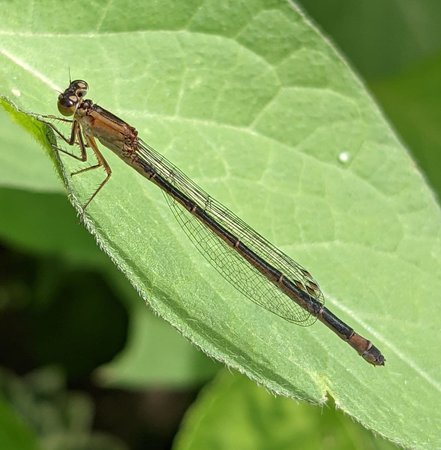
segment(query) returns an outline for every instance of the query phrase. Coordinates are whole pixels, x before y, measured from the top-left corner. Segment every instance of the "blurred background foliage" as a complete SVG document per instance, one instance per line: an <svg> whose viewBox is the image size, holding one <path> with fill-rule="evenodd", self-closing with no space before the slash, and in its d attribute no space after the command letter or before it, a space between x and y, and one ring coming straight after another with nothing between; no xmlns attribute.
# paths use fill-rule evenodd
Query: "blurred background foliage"
<svg viewBox="0 0 441 450"><path fill-rule="evenodd" d="M10 168L36 180L43 180L38 192L14 188L13 184L0 188L0 363L0 449L155 449L262 448L317 448L386 448L392 446L374 437L337 411L331 403L322 409L275 398L241 377L223 374L197 398L200 388L222 369L177 334L173 329L150 313L124 278L100 251L88 233L81 227L54 175L52 184L38 174L53 169L43 166ZM441 61L441 3L435 0L393 2L385 0L304 0L299 2L311 18L340 49L365 82L430 183L436 196L441 196L440 157L441 95L440 91ZM0 112L1 141L9 148L17 148L22 140L32 139L13 126L4 113ZM181 425L181 429L173 446L176 433Z"/></svg>

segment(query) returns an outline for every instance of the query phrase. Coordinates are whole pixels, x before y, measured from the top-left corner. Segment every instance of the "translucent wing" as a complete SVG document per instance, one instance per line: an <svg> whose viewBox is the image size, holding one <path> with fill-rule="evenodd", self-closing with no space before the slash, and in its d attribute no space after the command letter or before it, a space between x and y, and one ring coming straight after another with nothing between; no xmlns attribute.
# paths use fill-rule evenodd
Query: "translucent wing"
<svg viewBox="0 0 441 450"><path fill-rule="evenodd" d="M165 194L167 201L177 220L187 235L201 253L216 270L237 289L258 305L287 320L303 326L308 326L315 322L316 318L296 303L230 246L208 228L198 219L170 196ZM188 197L207 213L213 219L269 264L279 271L304 292L308 294L322 305L325 299L316 282L307 271L261 236L224 206L212 198L169 161L141 140L136 155L145 162L177 189Z"/></svg>

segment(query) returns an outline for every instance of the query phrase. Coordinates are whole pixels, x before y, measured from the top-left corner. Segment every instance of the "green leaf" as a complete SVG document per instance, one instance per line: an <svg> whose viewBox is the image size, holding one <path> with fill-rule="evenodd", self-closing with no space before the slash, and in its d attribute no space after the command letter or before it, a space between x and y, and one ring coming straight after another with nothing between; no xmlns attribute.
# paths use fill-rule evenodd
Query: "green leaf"
<svg viewBox="0 0 441 450"><path fill-rule="evenodd" d="M329 405L319 408L303 403L297 403L281 397L275 397L262 388L257 386L242 376L229 374L225 370L213 383L204 389L186 415L174 443L173 449L178 450L217 449L217 450L238 448L242 450L264 448L275 450L288 448L340 450L390 450L398 448L367 431L348 417L335 409L334 405Z"/></svg>
<svg viewBox="0 0 441 450"><path fill-rule="evenodd" d="M61 7L47 2L39 6L32 34L27 33L19 1L7 5L1 47L0 89L5 93L21 91L20 104L24 110L55 114L53 86L66 86L66 61L74 78L88 79L91 98L136 126L143 138L267 238L312 271L324 290L328 307L382 349L387 359L386 368L372 368L320 323L308 329L294 326L249 302L212 269L185 238L159 191L109 152L104 153L113 170L112 179L89 208L84 223L152 308L207 354L243 372L278 394L322 403L329 392L339 407L369 428L405 446L416 448L441 446L436 424L441 420L438 402L441 387L438 362L434 356L440 337L437 321L440 307L435 294L440 290L440 217L438 205L411 160L362 85L334 49L288 1L237 1L231 4L209 0L198 2L111 3L105 12L81 1ZM104 174L92 172L65 180L75 205L82 205L100 182ZM80 166L68 158L61 159L67 175Z"/></svg>

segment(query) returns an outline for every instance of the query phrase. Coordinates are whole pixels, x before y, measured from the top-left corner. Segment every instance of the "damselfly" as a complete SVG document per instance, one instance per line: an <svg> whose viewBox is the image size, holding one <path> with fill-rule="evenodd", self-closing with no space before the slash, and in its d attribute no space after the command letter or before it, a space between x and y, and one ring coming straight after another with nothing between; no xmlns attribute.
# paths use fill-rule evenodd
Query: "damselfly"
<svg viewBox="0 0 441 450"><path fill-rule="evenodd" d="M87 146L92 150L96 158L94 164L76 172L76 174L102 167L106 173L106 177L84 205L85 209L111 177L111 168L97 146L96 139L119 156L125 162L162 190L177 220L196 247L215 269L236 288L255 303L288 321L306 326L318 319L349 344L368 362L374 365L384 365L385 359L377 347L356 332L324 306L324 297L317 283L307 271L260 235L224 206L212 198L175 166L139 138L137 130L116 116L84 97L88 90L88 84L81 80L74 80L58 98L58 110L64 116L73 116L73 120L62 118L56 118L72 124L70 137L65 136L47 119L55 116L39 116L39 118L52 128L58 136L70 145L79 145L80 155L76 155L58 147L57 149L83 162L87 161Z"/></svg>

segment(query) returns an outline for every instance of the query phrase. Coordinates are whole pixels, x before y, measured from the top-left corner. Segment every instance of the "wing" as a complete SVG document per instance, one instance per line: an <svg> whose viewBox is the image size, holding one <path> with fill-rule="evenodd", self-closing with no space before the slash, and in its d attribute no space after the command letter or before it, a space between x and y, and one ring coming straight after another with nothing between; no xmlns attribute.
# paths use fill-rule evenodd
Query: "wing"
<svg viewBox="0 0 441 450"><path fill-rule="evenodd" d="M316 318L302 308L217 235L209 229L171 196L164 194L171 209L184 231L199 251L216 270L238 290L255 303L288 321L304 326L308 326L315 322ZM321 304L324 304L324 297L317 283L305 269L278 249L245 223L227 208L215 200L192 181L175 166L152 148L140 140L137 156L152 168L178 190L183 193L199 206L213 219L259 256Z"/></svg>

